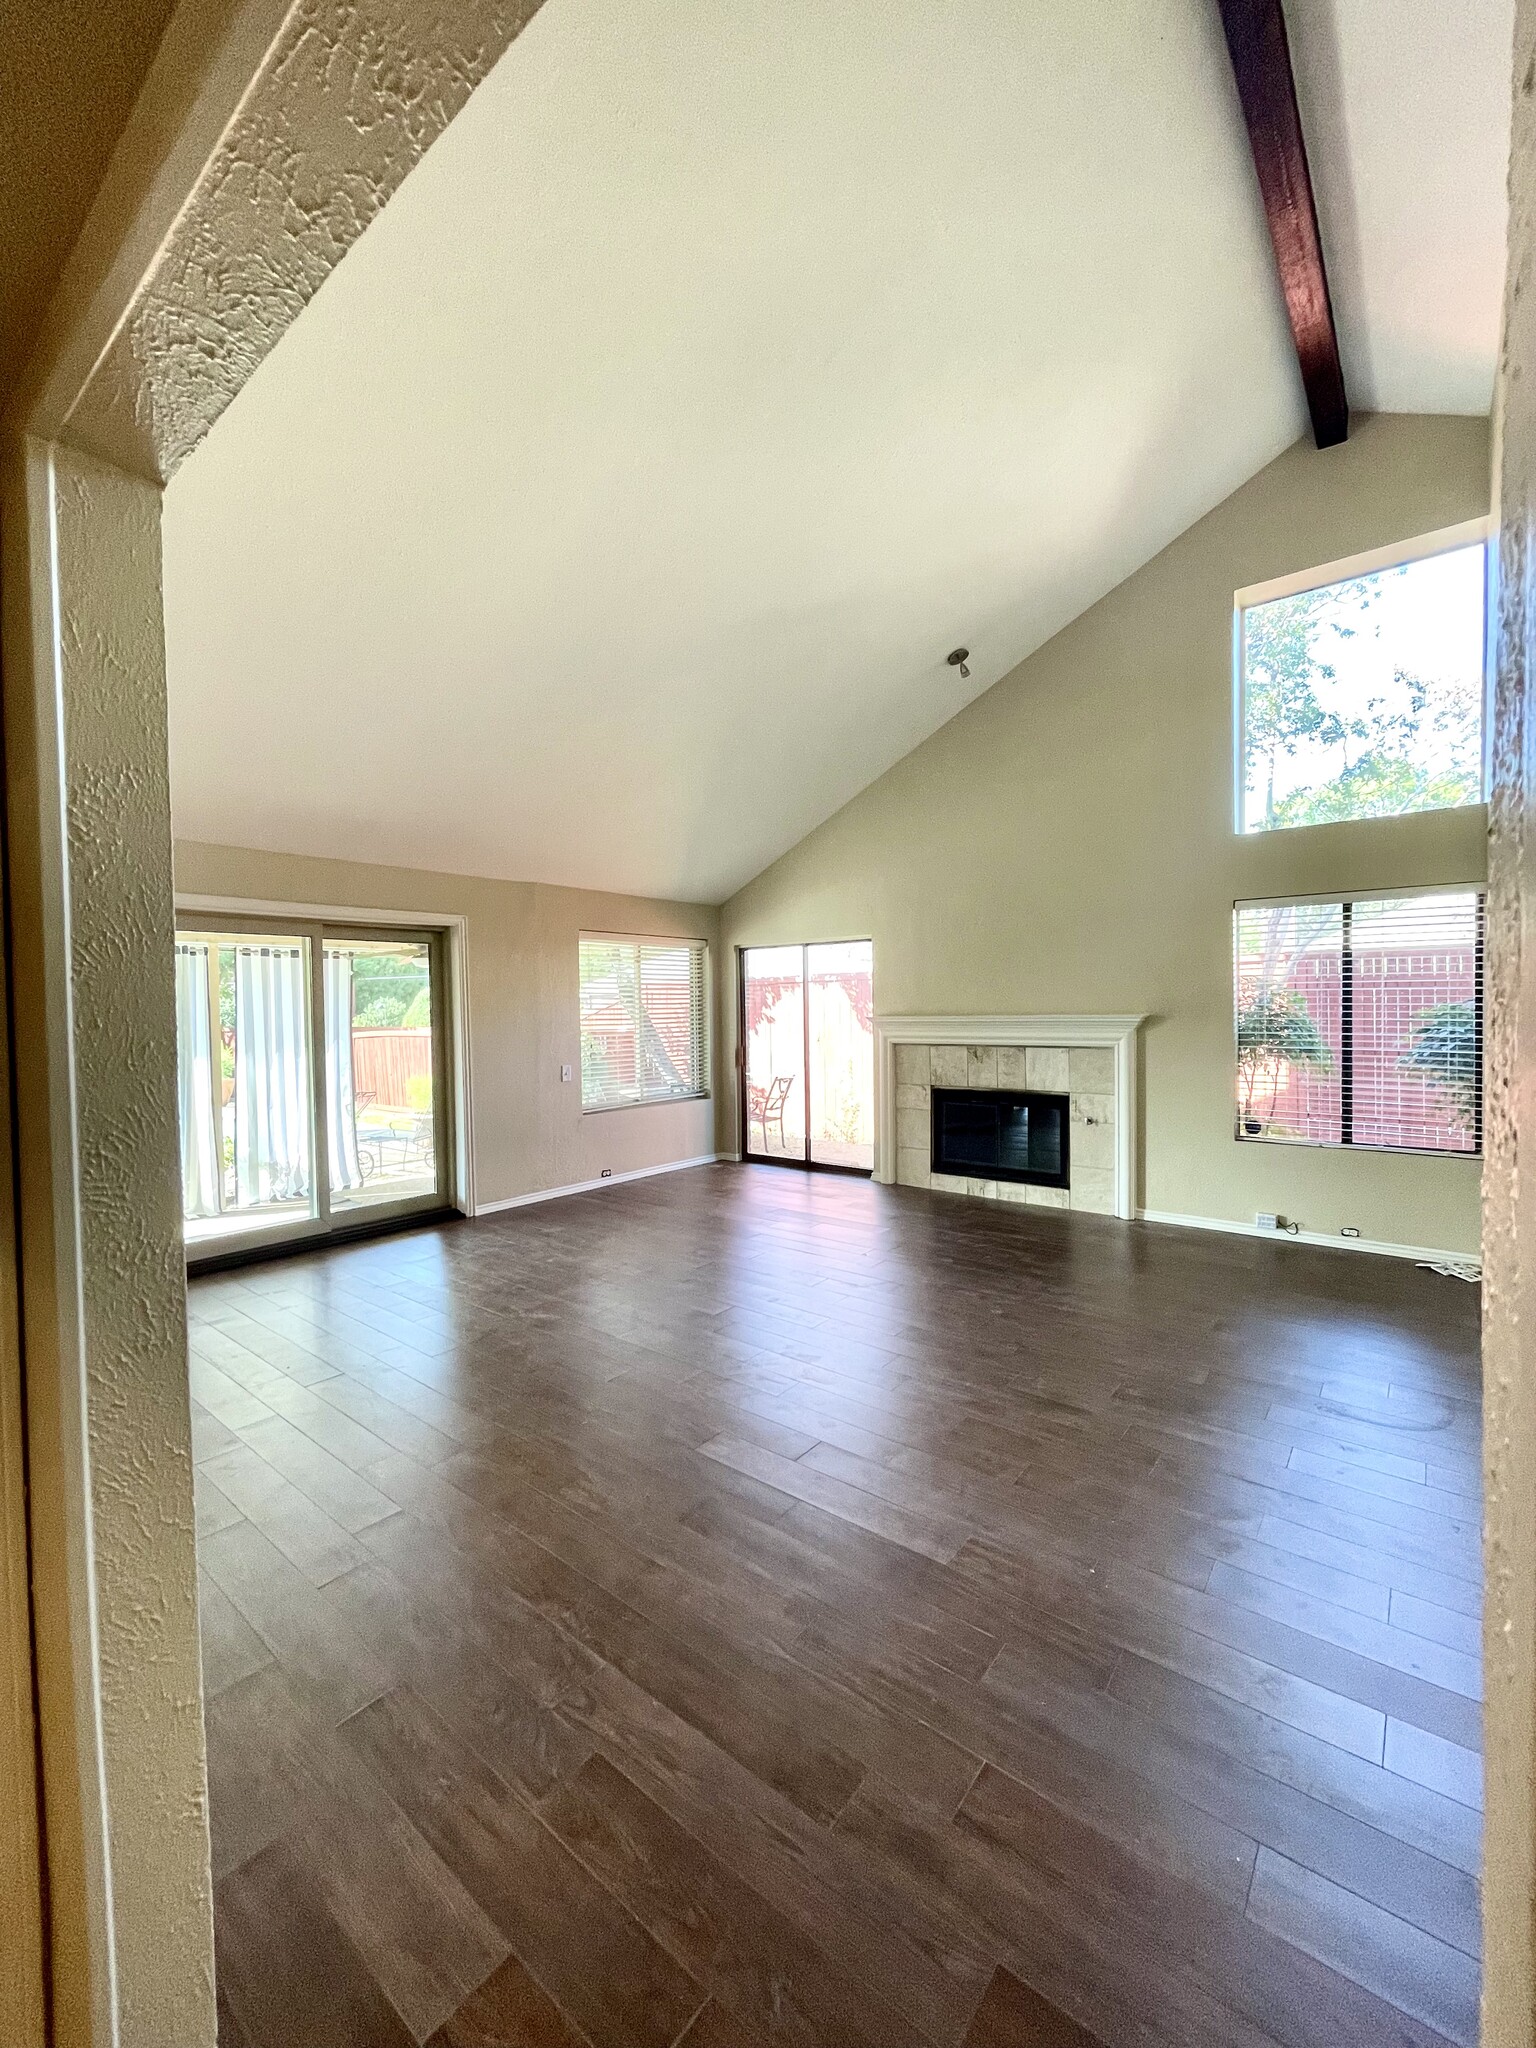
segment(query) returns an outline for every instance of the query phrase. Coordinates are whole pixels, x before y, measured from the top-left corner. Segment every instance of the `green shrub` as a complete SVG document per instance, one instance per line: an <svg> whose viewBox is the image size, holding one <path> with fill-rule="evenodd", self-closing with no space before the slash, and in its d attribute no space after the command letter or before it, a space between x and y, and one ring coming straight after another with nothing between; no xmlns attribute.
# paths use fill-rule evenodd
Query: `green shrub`
<svg viewBox="0 0 1536 2048"><path fill-rule="evenodd" d="M1400 1066L1418 1073L1433 1084L1452 1109L1461 1126L1470 1131L1475 1125L1479 1079L1476 1010L1471 1000L1433 1005L1415 1019L1410 1043L1399 1059Z"/></svg>
<svg viewBox="0 0 1536 2048"><path fill-rule="evenodd" d="M1240 1007L1237 1020L1237 1044L1242 1118L1255 1121L1254 1098L1268 1071L1271 1079L1270 1113L1273 1109L1276 1087L1273 1071L1280 1063L1325 1074L1332 1066L1331 1052L1297 991L1266 985L1253 993Z"/></svg>

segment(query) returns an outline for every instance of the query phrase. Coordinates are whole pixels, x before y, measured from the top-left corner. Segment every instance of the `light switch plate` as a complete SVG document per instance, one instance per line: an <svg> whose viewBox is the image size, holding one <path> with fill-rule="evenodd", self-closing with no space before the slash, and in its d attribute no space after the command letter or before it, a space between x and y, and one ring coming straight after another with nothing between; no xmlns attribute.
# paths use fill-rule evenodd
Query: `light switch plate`
<svg viewBox="0 0 1536 2048"><path fill-rule="evenodd" d="M563 1064L561 1068L561 1077L562 1083L570 1083L573 1079L573 1066L570 1064Z"/></svg>

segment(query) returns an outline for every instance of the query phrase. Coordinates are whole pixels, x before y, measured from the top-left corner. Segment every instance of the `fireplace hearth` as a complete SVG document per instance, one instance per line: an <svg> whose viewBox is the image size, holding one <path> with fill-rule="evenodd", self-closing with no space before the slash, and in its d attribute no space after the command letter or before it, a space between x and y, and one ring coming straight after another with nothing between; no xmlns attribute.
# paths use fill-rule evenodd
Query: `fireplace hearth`
<svg viewBox="0 0 1536 2048"><path fill-rule="evenodd" d="M1069 1094L995 1089L933 1087L931 1093L931 1173L1062 1189L1070 1187L1070 1099Z"/></svg>

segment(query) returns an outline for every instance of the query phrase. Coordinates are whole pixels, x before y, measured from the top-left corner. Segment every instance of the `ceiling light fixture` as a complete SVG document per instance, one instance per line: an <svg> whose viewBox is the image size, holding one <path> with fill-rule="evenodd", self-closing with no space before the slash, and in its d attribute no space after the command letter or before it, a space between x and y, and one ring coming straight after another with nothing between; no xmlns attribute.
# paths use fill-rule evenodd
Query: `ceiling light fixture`
<svg viewBox="0 0 1536 2048"><path fill-rule="evenodd" d="M947 664L953 667L957 667L962 678L969 678L970 671L967 665L970 651L962 646L951 651L947 657Z"/></svg>

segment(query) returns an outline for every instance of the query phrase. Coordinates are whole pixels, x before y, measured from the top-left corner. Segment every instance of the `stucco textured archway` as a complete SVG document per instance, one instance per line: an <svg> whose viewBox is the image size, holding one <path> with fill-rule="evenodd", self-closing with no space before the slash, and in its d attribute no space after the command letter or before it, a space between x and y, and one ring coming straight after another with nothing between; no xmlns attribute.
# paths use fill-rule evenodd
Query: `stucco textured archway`
<svg viewBox="0 0 1536 2048"><path fill-rule="evenodd" d="M535 10L528 0L184 0L0 433L5 762L33 1552L51 1911L52 2037L61 2042L209 2048L215 2028L182 1283L175 1198L171 855L160 621L159 491ZM1488 2048L1536 2043L1533 1900L1536 1896L1536 1380L1530 1324L1536 1309L1536 1190L1519 1171L1519 1142L1536 1143L1536 623L1536 313L1536 0L1521 0L1517 30L1510 299L1503 388L1503 605L1496 793L1488 1194L1489 1745ZM43 2038L35 2004L11 2039Z"/></svg>
<svg viewBox="0 0 1536 2048"><path fill-rule="evenodd" d="M174 1098L173 906L159 537L160 490L533 13L539 0L186 0L173 19L0 432L4 703L30 1533L49 1908L46 1950L51 2027L19 1974L10 2040L212 2048L216 2019ZM12 1608L18 1565L0 1546Z"/></svg>

